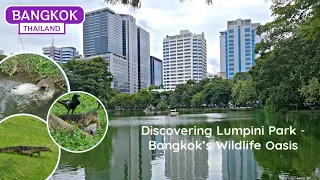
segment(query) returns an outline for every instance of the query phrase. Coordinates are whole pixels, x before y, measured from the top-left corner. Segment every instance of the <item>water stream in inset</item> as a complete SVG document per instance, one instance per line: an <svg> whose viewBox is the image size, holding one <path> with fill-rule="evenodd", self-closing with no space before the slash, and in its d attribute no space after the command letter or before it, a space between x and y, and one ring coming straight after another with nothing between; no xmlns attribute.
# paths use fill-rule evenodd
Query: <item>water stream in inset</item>
<svg viewBox="0 0 320 180"><path fill-rule="evenodd" d="M47 101L41 101L37 100L37 94L34 93L21 95L16 95L9 91L20 84L28 83L32 83L31 79L21 75L9 78L9 76L3 73L0 73L0 119L2 119L13 114L24 113L32 114L40 117L45 120L49 109L51 105L54 101L57 98L68 90L63 90L59 89L59 93L55 94L53 98Z"/></svg>

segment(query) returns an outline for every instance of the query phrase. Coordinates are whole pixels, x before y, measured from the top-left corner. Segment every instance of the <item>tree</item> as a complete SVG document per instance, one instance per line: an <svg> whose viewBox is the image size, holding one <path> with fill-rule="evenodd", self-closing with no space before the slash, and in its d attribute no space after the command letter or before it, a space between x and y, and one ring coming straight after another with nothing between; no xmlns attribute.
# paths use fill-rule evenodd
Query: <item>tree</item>
<svg viewBox="0 0 320 180"><path fill-rule="evenodd" d="M152 85L148 87L149 92L150 91L154 89L160 89L156 86L154 85Z"/></svg>
<svg viewBox="0 0 320 180"><path fill-rule="evenodd" d="M161 101L161 102L158 103L156 107L158 108L156 109L165 109L166 107L165 103Z"/></svg>
<svg viewBox="0 0 320 180"><path fill-rule="evenodd" d="M252 81L238 81L237 84L236 82L232 88L232 98L236 104L245 105L250 105L254 104L255 100L257 99L255 89Z"/></svg>
<svg viewBox="0 0 320 180"><path fill-rule="evenodd" d="M234 79L233 77L234 82L241 81L251 80L250 79L250 74L247 72L239 72L235 74Z"/></svg>
<svg viewBox="0 0 320 180"><path fill-rule="evenodd" d="M139 101L142 108L146 108L147 107L151 104L152 100L152 95L148 90L144 88L143 90L142 88L138 94L137 98L139 98Z"/></svg>
<svg viewBox="0 0 320 180"><path fill-rule="evenodd" d="M127 5L134 8L140 8L141 6L141 4L142 0L104 0L105 3L113 5L117 4L121 3L119 4ZM206 3L209 5L213 3L212 0L206 0ZM182 1L182 3L186 1L187 0L180 0L181 3Z"/></svg>
<svg viewBox="0 0 320 180"><path fill-rule="evenodd" d="M301 92L304 98L305 98L305 102L320 103L320 83L318 79L314 77L315 78L313 78L309 80L309 84L304 84L301 89Z"/></svg>
<svg viewBox="0 0 320 180"><path fill-rule="evenodd" d="M214 78L213 80L204 86L204 90L203 91L205 98L206 105L207 104L214 104L218 106L223 107L228 104L231 94L232 84L230 80L219 78Z"/></svg>
<svg viewBox="0 0 320 180"><path fill-rule="evenodd" d="M87 61L83 60L76 60L74 59L69 61L62 66L65 71L67 76L69 80L71 90L75 91L76 90L88 92L94 95L98 98L105 104L110 100L113 95L115 95L115 91L111 87L111 83L113 79L112 74L108 71L107 66L108 68L108 64L102 57L98 57Z"/></svg>
<svg viewBox="0 0 320 180"><path fill-rule="evenodd" d="M203 93L201 92L198 93L194 95L193 96L191 101L191 105L194 107L198 107L202 106L202 103L203 105L205 101L205 97Z"/></svg>
<svg viewBox="0 0 320 180"><path fill-rule="evenodd" d="M304 84L308 84L310 79L315 78L320 78L320 48L320 5L319 1L309 0L302 1L294 0L285 0L287 1L274 0L271 9L274 17L274 20L264 25L258 27L257 33L265 37L255 48L255 53L260 53L260 57L256 59L256 65L248 72L251 76L260 101L274 110L284 112L290 109L293 104L301 104L303 101L303 95L299 90Z"/></svg>
<svg viewBox="0 0 320 180"><path fill-rule="evenodd" d="M191 103L192 96L195 94L194 88L195 82L193 80L189 80L187 83L183 84L179 84L177 85L175 90L174 97L178 103L178 106L183 107L190 107Z"/></svg>

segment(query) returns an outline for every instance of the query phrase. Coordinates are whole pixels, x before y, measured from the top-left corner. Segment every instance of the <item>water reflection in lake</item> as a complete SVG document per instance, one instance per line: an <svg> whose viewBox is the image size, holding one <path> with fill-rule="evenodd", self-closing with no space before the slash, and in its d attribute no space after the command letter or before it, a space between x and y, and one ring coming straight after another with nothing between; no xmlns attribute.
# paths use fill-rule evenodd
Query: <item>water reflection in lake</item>
<svg viewBox="0 0 320 180"><path fill-rule="evenodd" d="M73 154L65 152L62 153L60 165L52 179L88 179L141 180L162 180L162 179L181 180L206 179L223 180L285 179L285 177L315 178L319 178L320 153L318 153L320 148L320 119L317 115L297 113L292 113L286 116L282 116L257 112L231 112L229 113L194 114L186 115L180 115L176 117L160 116L128 117L123 117L115 118L109 122L110 126L106 137L102 143L95 149L83 154ZM240 136L212 136L210 139L204 136L160 135L142 135L141 128L142 125L151 125L155 127L185 127L190 128L194 126L206 128L209 127L213 129L213 135L216 134L215 130L218 125L220 128L241 127L248 127L253 126L257 127L273 125L279 127L287 127L291 125L299 129L304 129L305 133L294 136L249 136L244 140L253 140L262 144L271 140L277 142L296 141L299 145L298 151L269 151L265 149L257 150L224 150L216 147L216 141L223 142L230 140L240 141L244 139ZM212 145L212 149L192 150L182 150L178 152L171 150L149 150L148 145L151 140L158 143L167 142L173 143L182 141L187 142L204 141Z"/></svg>

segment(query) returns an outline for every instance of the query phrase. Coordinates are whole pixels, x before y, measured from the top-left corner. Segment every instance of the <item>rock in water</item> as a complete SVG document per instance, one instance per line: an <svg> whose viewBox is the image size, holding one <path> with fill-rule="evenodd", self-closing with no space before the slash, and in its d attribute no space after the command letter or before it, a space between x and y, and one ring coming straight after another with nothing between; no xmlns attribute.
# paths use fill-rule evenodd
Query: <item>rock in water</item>
<svg viewBox="0 0 320 180"><path fill-rule="evenodd" d="M24 83L26 84L22 84L17 86L12 89L11 90L12 93L18 95L30 94L35 92L39 90L40 88L40 87L34 84L30 83Z"/></svg>
<svg viewBox="0 0 320 180"><path fill-rule="evenodd" d="M42 101L49 100L53 98L55 94L55 88L52 82L51 83L48 79L44 79L40 81L37 84L27 83L19 85L11 89L10 92L15 95L23 95L32 94L38 100Z"/></svg>

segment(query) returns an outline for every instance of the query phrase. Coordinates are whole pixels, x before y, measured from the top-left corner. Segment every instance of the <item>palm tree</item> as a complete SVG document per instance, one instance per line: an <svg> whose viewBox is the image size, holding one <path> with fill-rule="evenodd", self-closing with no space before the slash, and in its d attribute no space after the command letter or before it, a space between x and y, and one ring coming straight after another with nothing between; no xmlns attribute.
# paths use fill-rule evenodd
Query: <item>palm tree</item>
<svg viewBox="0 0 320 180"><path fill-rule="evenodd" d="M143 0L103 0L105 3L113 5L120 3L121 4L130 6L134 8L140 8L141 6L141 1ZM213 3L212 0L206 0L206 3L209 5ZM181 3L185 2L187 0L180 0Z"/></svg>

